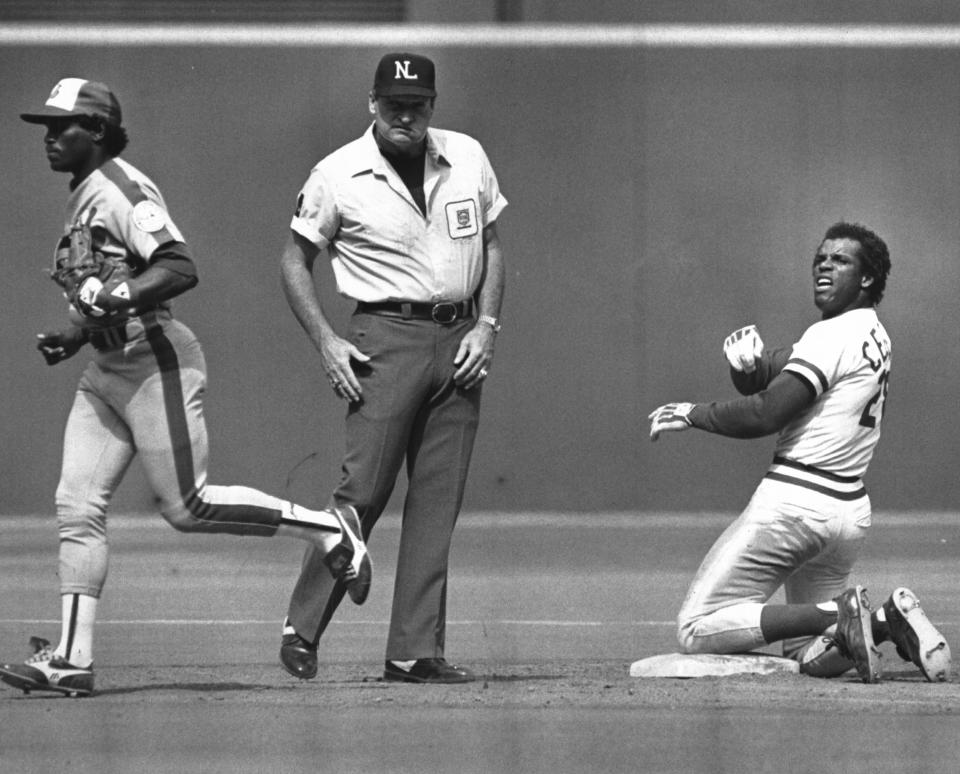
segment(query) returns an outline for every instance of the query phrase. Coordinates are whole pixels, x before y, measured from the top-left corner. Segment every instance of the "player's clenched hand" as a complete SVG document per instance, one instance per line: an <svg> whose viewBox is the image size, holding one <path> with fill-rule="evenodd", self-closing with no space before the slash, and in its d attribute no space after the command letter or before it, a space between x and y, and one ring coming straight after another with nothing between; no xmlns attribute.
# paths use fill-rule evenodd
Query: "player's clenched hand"
<svg viewBox="0 0 960 774"><path fill-rule="evenodd" d="M695 404L686 402L670 403L661 406L649 414L647 418L651 421L650 434L651 440L656 441L661 433L671 431L682 431L692 426L689 415Z"/></svg>
<svg viewBox="0 0 960 774"><path fill-rule="evenodd" d="M351 402L359 401L362 393L361 387L352 367L353 360L363 363L371 359L361 352L351 342L333 334L322 341L321 356L323 367L332 388L337 396Z"/></svg>
<svg viewBox="0 0 960 774"><path fill-rule="evenodd" d="M37 334L37 348L42 354L48 365L54 365L72 356L78 351L85 341L84 331L78 327L56 332L48 332Z"/></svg>
<svg viewBox="0 0 960 774"><path fill-rule="evenodd" d="M761 357L764 345L755 325L750 325L733 332L727 336L723 344L724 355L733 369L740 372L751 373L756 369L756 361Z"/></svg>

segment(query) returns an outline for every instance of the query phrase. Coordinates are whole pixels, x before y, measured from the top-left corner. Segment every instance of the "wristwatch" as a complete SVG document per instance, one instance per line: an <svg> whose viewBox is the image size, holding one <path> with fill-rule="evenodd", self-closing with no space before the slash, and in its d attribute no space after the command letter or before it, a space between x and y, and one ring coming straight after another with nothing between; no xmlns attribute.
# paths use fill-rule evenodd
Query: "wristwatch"
<svg viewBox="0 0 960 774"><path fill-rule="evenodd" d="M487 315L479 315L478 322L484 323L488 325L492 328L495 333L499 333L502 327L498 319L494 317Z"/></svg>

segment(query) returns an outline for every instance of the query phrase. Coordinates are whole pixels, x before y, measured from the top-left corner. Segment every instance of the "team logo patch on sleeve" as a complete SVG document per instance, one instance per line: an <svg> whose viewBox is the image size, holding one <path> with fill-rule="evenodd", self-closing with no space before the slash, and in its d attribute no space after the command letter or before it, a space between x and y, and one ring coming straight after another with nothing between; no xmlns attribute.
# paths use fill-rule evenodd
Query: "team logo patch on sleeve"
<svg viewBox="0 0 960 774"><path fill-rule="evenodd" d="M449 233L451 238L456 239L468 237L476 235L479 231L476 202L471 199L447 203L445 207Z"/></svg>
<svg viewBox="0 0 960 774"><path fill-rule="evenodd" d="M135 205L133 209L133 220L136 227L142 231L149 233L154 233L164 228L166 224L166 212L156 203L149 200L144 200Z"/></svg>

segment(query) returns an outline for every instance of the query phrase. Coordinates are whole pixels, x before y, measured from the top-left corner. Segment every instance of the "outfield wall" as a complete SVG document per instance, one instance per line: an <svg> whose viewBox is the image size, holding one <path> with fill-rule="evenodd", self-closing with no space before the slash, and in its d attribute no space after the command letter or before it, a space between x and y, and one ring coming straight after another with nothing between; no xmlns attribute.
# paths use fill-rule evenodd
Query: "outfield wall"
<svg viewBox="0 0 960 774"><path fill-rule="evenodd" d="M364 131L368 121L366 95L379 54L402 45L434 56L440 77L435 125L470 132L485 144L510 203L499 224L509 266L503 330L488 385L466 507L504 510L739 509L771 454L772 440L732 441L697 433L648 442L646 414L662 402L731 397L720 342L731 329L755 321L769 343L789 343L814 319L809 259L825 227L837 219L862 220L888 239L895 266L881 311L894 341L894 369L881 449L867 479L877 509L951 509L958 503L956 405L959 206L960 47L953 27L933 37L858 39L834 31L780 45L775 38L652 36L646 28L612 28L593 37L470 38L468 29L457 27L418 36L416 28L375 38L212 40L56 46L0 40L3 184L0 188L0 248L8 269L0 286L2 423L0 514L51 510L63 427L83 357L49 369L33 348L36 333L64 319L64 301L44 273L57 235L68 180L46 168L41 130L16 118L63 76L76 75L107 81L120 97L132 143L124 157L156 179L197 257L202 283L174 305L177 315L199 332L211 371L206 411L211 437L210 481L282 490L291 467L316 452L298 473L301 496L323 501L338 477L343 409L325 386L316 356L288 310L278 283L278 257L299 187L316 159ZM136 465L117 498L119 508L150 508L151 499ZM325 265L322 293L339 323L350 308L333 294Z"/></svg>

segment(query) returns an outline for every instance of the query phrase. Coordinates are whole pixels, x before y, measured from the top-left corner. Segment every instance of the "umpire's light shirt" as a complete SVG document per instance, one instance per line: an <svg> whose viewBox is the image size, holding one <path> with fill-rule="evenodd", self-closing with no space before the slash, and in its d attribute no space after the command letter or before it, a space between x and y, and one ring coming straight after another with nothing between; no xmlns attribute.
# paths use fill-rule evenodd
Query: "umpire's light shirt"
<svg viewBox="0 0 960 774"><path fill-rule="evenodd" d="M361 137L325 157L313 169L300 193L291 228L322 250L329 247L339 293L358 301L373 302L391 300L418 302L459 301L473 296L483 273L483 228L495 220L508 202L500 192L496 176L480 143L463 133L428 128L423 188L427 211L424 217L399 175L381 154L371 128Z"/></svg>

